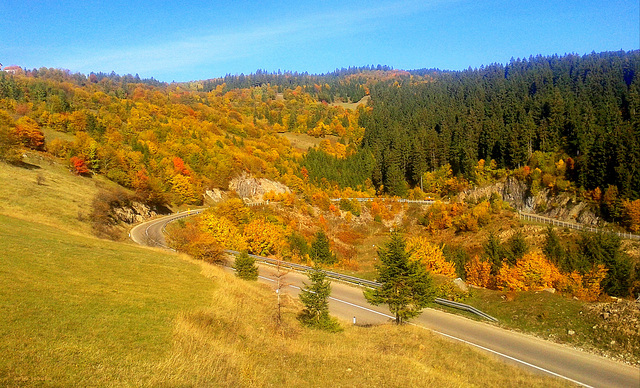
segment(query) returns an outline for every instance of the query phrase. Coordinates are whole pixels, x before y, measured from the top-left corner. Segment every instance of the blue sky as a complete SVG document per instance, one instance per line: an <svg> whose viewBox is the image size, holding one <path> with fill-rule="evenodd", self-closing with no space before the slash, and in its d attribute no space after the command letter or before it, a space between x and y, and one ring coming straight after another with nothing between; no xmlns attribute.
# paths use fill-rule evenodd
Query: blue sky
<svg viewBox="0 0 640 388"><path fill-rule="evenodd" d="M186 81L218 77L228 74L251 73L259 69L323 73L342 67L384 64L400 69L435 68L457 70L540 54L544 55L640 49L640 6L638 0L481 0L361 1L201 1L179 2L116 0L110 2L89 0L75 1L1 0L0 5L0 63L31 68L48 67L63 68L87 74L92 71L138 74L144 78L153 77L162 81Z"/></svg>

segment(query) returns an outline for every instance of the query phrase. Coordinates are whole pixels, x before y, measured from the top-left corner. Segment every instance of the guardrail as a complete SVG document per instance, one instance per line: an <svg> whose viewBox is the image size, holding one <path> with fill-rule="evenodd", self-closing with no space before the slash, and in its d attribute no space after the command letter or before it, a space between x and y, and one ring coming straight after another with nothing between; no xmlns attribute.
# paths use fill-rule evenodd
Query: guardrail
<svg viewBox="0 0 640 388"><path fill-rule="evenodd" d="M467 311L480 316L484 318L494 322L498 322L499 321L495 318L471 306L461 303L440 298L435 298L435 302L439 304L451 307L458 309Z"/></svg>
<svg viewBox="0 0 640 388"><path fill-rule="evenodd" d="M640 236L628 233L623 233L606 230L583 225L581 224L567 222L558 220L529 213L519 212L519 217L524 220L533 221L569 228L582 231L595 232L599 232L613 234L625 239L640 240Z"/></svg>
<svg viewBox="0 0 640 388"><path fill-rule="evenodd" d="M334 279L369 287L376 288L380 286L380 283L352 276L330 271L322 270L328 277ZM314 269L308 266L260 256L251 254L249 256L261 262L281 267L290 268L294 270L305 272ZM231 250L225 250L224 252L239 256L240 252Z"/></svg>
<svg viewBox="0 0 640 388"><path fill-rule="evenodd" d="M435 200L413 200L397 198L388 198L380 197L378 198L331 198L330 201L337 202L341 201L342 199L349 200L355 200L359 202L369 202L377 200L392 202L405 203L410 203L425 204L430 205L436 202Z"/></svg>
<svg viewBox="0 0 640 388"><path fill-rule="evenodd" d="M379 288L381 283L335 272L323 270L327 277L334 279L372 288ZM477 315L494 322L498 322L497 319L469 305L440 298L435 298L434 302L438 304L470 312ZM270 258L249 254L249 256L261 262L305 272L313 269L312 267ZM241 252L230 250L225 250L226 253L232 254L237 256Z"/></svg>

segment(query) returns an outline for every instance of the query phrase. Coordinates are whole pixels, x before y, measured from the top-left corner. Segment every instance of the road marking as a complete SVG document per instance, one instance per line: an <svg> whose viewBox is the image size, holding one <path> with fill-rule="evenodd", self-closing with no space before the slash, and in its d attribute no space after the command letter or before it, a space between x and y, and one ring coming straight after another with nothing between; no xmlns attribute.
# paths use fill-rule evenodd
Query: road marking
<svg viewBox="0 0 640 388"><path fill-rule="evenodd" d="M409 322L409 324L432 332L448 338L453 339L466 344L489 352L505 358L522 364L540 371L566 380L586 388L595 388L591 386L568 377L530 363L491 349L457 337L435 330L423 326L415 323ZM395 317L362 306L333 297L329 297L329 299L349 305L357 308L383 316L391 319L395 319ZM274 279L259 276L259 278L270 281L275 282ZM300 289L300 287L288 285L288 287Z"/></svg>
<svg viewBox="0 0 640 388"><path fill-rule="evenodd" d="M413 323L409 322L409 324L432 332L448 338L453 339L466 344L489 352L494 354L530 367L540 371L566 380L581 386L588 388L594 388L594 387L549 370L505 354L457 337L447 334ZM338 302L339 302L367 311L392 319L395 319L395 317L349 302L332 297L328 298ZM261 276L258 278L276 283L276 280ZM301 287L290 285L286 286L297 289ZM147 236L150 225L145 229L145 233Z"/></svg>
<svg viewBox="0 0 640 388"><path fill-rule="evenodd" d="M409 323L409 324L425 329L430 330L433 332L441 335L464 343L481 349L495 354L500 356L536 369L541 371L552 375L569 381L587 388L595 388L591 386L562 375L532 364L527 362L499 352L485 347L462 339L431 329L425 327L414 323Z"/></svg>

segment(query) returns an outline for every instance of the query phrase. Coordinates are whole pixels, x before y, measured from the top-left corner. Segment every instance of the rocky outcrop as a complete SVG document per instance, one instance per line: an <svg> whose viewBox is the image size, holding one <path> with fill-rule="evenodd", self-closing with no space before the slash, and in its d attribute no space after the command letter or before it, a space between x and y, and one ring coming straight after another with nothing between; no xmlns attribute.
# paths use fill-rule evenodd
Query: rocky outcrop
<svg viewBox="0 0 640 388"><path fill-rule="evenodd" d="M589 208L588 203L578 200L574 194L570 193L564 193L554 194L548 189L539 190L535 195L531 194L527 184L512 177L508 177L505 181L496 183L492 185L470 189L465 192L460 194L459 199L464 200L477 201L483 198L490 198L493 193L499 194L505 202L517 210L528 213L533 213L567 222L575 222L586 225L592 226L596 226L600 220Z"/></svg>
<svg viewBox="0 0 640 388"><path fill-rule="evenodd" d="M113 208L113 214L117 220L128 224L132 224L140 222L157 215L157 212L147 205L139 202L131 202L130 206L121 207L117 207Z"/></svg>
<svg viewBox="0 0 640 388"><path fill-rule="evenodd" d="M264 193L273 192L277 194L289 193L290 189L286 185L270 180L262 178L255 178L245 173L232 179L229 184L229 189L235 191L239 197L250 199L256 201L262 201Z"/></svg>

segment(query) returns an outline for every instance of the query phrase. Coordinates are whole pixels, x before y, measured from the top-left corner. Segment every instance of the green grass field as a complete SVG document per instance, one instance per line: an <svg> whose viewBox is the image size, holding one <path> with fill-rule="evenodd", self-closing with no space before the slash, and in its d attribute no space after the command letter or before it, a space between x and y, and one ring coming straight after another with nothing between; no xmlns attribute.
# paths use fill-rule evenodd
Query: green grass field
<svg viewBox="0 0 640 388"><path fill-rule="evenodd" d="M135 247L68 234L58 229L0 215L0 274L1 278L0 351L4 356L0 360L0 385L44 381L66 385L101 385L117 381L129 381L135 385L151 375L150 365L158 361L170 347L176 314L207 304L213 284L200 274L200 267L169 255Z"/></svg>
<svg viewBox="0 0 640 388"><path fill-rule="evenodd" d="M331 334L302 328L294 317L300 306L292 299L286 303L283 326L277 326L274 319L275 297L264 285L238 280L224 270L172 254L70 234L53 227L0 215L0 282L3 286L0 290L0 386L325 386L328 380L335 386L500 386L508 385L549 386L560 382L531 375L466 347L445 341L420 328L388 326L369 328L347 327L343 333Z"/></svg>
<svg viewBox="0 0 640 388"><path fill-rule="evenodd" d="M33 155L25 160L31 168L0 165L0 297L0 387L77 386L242 386L326 386L329 381L332 386L556 386L564 383L527 373L477 351L442 339L423 329L390 325L369 328L353 327L346 323L344 332L331 334L301 327L295 317L301 306L296 300L286 299L282 326L275 323L276 295L265 285L241 281L222 269L175 254L90 237L88 220L77 215L90 209L92 199L100 185L110 184L99 179L75 177L60 162ZM37 183L38 174L44 175L44 182Z"/></svg>

